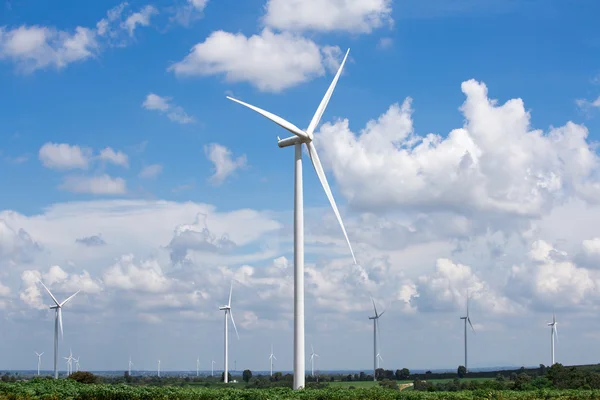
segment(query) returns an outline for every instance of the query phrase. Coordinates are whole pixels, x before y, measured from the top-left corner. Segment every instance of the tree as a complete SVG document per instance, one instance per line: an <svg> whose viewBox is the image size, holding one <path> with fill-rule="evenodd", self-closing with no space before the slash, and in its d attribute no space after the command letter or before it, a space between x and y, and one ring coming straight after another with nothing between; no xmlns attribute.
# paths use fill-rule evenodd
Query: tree
<svg viewBox="0 0 600 400"><path fill-rule="evenodd" d="M399 388L396 382L397 381L386 379L383 380L379 382L379 384L380 387L389 389L398 390L399 390Z"/></svg>
<svg viewBox="0 0 600 400"><path fill-rule="evenodd" d="M231 372L230 374L228 371L228 382L231 382L232 380ZM221 375L221 381L224 382L224 371Z"/></svg>
<svg viewBox="0 0 600 400"><path fill-rule="evenodd" d="M409 369L405 368L404 368L400 370L396 370L395 375L396 380L405 380L409 379L410 373Z"/></svg>
<svg viewBox="0 0 600 400"><path fill-rule="evenodd" d="M252 373L251 370L247 369L245 370L244 370L242 375L243 379L247 384L252 377Z"/></svg>
<svg viewBox="0 0 600 400"><path fill-rule="evenodd" d="M76 381L80 383L91 384L96 383L99 381L99 377L89 372L79 371L69 375L68 379L71 379Z"/></svg>
<svg viewBox="0 0 600 400"><path fill-rule="evenodd" d="M462 378L466 375L467 371L465 366L461 365L460 365L457 370L457 374L459 378Z"/></svg>

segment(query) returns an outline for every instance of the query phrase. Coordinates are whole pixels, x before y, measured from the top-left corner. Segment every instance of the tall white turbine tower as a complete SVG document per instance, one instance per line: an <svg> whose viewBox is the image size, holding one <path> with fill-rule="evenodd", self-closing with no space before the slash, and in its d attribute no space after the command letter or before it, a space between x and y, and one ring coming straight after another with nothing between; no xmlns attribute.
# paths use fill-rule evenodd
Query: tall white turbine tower
<svg viewBox="0 0 600 400"><path fill-rule="evenodd" d="M554 311L553 313L553 320L552 322L547 324L551 329L551 362L552 362L551 366L555 364L555 345L554 341L556 336L556 340L558 340L557 329L557 323Z"/></svg>
<svg viewBox="0 0 600 400"><path fill-rule="evenodd" d="M75 371L78 372L80 367L79 361L80 357L76 358L73 358L73 359L75 362Z"/></svg>
<svg viewBox="0 0 600 400"><path fill-rule="evenodd" d="M349 48L333 80L305 132L293 124L276 115L241 101L228 97L226 97L257 112L295 135L282 140L278 138L278 146L282 148L290 146L295 146L294 201L294 368L294 376L293 389L302 389L305 385L305 351L304 312L304 231L302 169L302 144L306 145L311 161L341 227L355 264L356 260L343 223L313 142L313 132L319 123L336 85L348 55Z"/></svg>
<svg viewBox="0 0 600 400"><path fill-rule="evenodd" d="M214 358L211 363L211 376L214 377L214 365L216 362L215 363Z"/></svg>
<svg viewBox="0 0 600 400"><path fill-rule="evenodd" d="M35 352L38 358L37 369L37 374L39 377L40 373L41 359L41 357L44 353L45 352L39 353Z"/></svg>
<svg viewBox="0 0 600 400"><path fill-rule="evenodd" d="M67 366L67 376L71 374L72 374L72 362L74 359L72 355L72 351L70 351L69 357L62 357L66 360Z"/></svg>
<svg viewBox="0 0 600 400"><path fill-rule="evenodd" d="M314 377L314 362L316 357L321 357L313 351L315 350L311 344L311 350L312 350L310 358L311 364L311 376Z"/></svg>
<svg viewBox="0 0 600 400"><path fill-rule="evenodd" d="M371 295L372 304L373 302L374 311L375 315L373 317L369 317L369 319L373 320L373 326L374 342L373 355L374 369L373 380L376 381L376 371L379 366L378 359L381 357L378 351L377 342L377 338L379 331L379 319L385 312L385 310L378 314L374 300Z"/></svg>
<svg viewBox="0 0 600 400"><path fill-rule="evenodd" d="M55 310L55 324L54 347L54 378L58 380L58 365L57 367L58 359L58 331L60 326L61 338L63 337L62 307L65 305L74 297L81 291L79 290L65 300L60 304L55 297L45 285L42 281L39 281L48 293L56 305L49 307Z"/></svg>
<svg viewBox="0 0 600 400"><path fill-rule="evenodd" d="M273 345L271 345L271 352L269 357L270 363L270 376L273 376L273 360L276 360L276 358L273 352Z"/></svg>
<svg viewBox="0 0 600 400"><path fill-rule="evenodd" d="M160 366L161 362L159 358L158 363L157 372L157 376L160 377Z"/></svg>
<svg viewBox="0 0 600 400"><path fill-rule="evenodd" d="M467 323L469 324L474 334L476 332L475 331L471 322L469 314L469 296L467 292L467 297L466 316L464 317L460 317L460 319L464 320L464 357L465 369L468 373L467 356Z"/></svg>
<svg viewBox="0 0 600 400"><path fill-rule="evenodd" d="M199 357L197 358L196 369L196 376L199 377L199 373L200 361Z"/></svg>
<svg viewBox="0 0 600 400"><path fill-rule="evenodd" d="M131 377L131 368L133 365L131 358L131 356L129 357L128 368L128 373Z"/></svg>
<svg viewBox="0 0 600 400"><path fill-rule="evenodd" d="M229 301L227 305L219 307L219 310L225 311L224 316L224 383L228 383L228 314L229 314L237 336L239 341L239 335L232 315L231 306L232 291L233 281L231 283L229 298Z"/></svg>

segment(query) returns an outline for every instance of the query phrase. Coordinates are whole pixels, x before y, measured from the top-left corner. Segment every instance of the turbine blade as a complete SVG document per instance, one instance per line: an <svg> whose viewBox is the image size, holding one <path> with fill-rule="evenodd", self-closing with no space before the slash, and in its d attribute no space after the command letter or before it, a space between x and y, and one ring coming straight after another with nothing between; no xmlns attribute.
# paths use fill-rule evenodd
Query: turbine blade
<svg viewBox="0 0 600 400"><path fill-rule="evenodd" d="M273 354L273 359L277 360L275 356Z"/></svg>
<svg viewBox="0 0 600 400"><path fill-rule="evenodd" d="M377 316L380 317L386 312L386 309L385 309Z"/></svg>
<svg viewBox="0 0 600 400"><path fill-rule="evenodd" d="M376 306L374 300L372 296L371 295L371 299L374 307L375 317L378 317Z"/></svg>
<svg viewBox="0 0 600 400"><path fill-rule="evenodd" d="M319 122L326 108L340 76L350 50L348 49L344 58L334 78L322 100L308 127L307 132L309 136L313 133Z"/></svg>
<svg viewBox="0 0 600 400"><path fill-rule="evenodd" d="M247 107L251 109L265 117L280 126L294 134L304 139L308 139L308 135L298 127L282 118L276 115L262 109L249 104L231 97L227 95L227 98L237 103Z"/></svg>
<svg viewBox="0 0 600 400"><path fill-rule="evenodd" d="M81 291L79 290L76 292L61 303L60 306L61 307L71 300L74 297Z"/></svg>
<svg viewBox="0 0 600 400"><path fill-rule="evenodd" d="M556 323L555 323L553 327L555 336L557 341L558 341L558 337Z"/></svg>
<svg viewBox="0 0 600 400"><path fill-rule="evenodd" d="M306 144L309 151L309 155L316 172L332 207L335 214L340 225L351 253L354 263L357 264L355 256L339 212L330 188L313 142L310 142Z"/></svg>
<svg viewBox="0 0 600 400"><path fill-rule="evenodd" d="M38 280L39 283L43 286L57 306L60 306L59 302L57 300L54 296L46 286L41 280Z"/></svg>
<svg viewBox="0 0 600 400"><path fill-rule="evenodd" d="M228 306L231 307L231 303L232 293L233 279L231 283L230 290L229 299Z"/></svg>
<svg viewBox="0 0 600 400"><path fill-rule="evenodd" d="M474 327L473 326L470 320L470 318L467 318L467 320L472 329L473 333L475 333Z"/></svg>
<svg viewBox="0 0 600 400"><path fill-rule="evenodd" d="M230 308L229 313L230 317L236 333L238 339L239 341L239 336L234 319L232 313L231 309Z"/></svg>
<svg viewBox="0 0 600 400"><path fill-rule="evenodd" d="M62 309L60 307L57 309L58 315L59 323L61 335L61 338L64 338L63 327L62 313Z"/></svg>

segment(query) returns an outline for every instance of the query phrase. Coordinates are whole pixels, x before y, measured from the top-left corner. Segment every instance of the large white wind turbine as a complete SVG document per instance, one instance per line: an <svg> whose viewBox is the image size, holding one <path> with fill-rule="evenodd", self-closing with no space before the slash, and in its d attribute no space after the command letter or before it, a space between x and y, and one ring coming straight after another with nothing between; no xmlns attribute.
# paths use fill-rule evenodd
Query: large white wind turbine
<svg viewBox="0 0 600 400"><path fill-rule="evenodd" d="M460 317L460 319L464 320L464 359L465 357L464 363L465 369L468 373L467 356L467 323L469 324L474 334L476 332L475 331L470 319L469 312L469 296L467 292L467 297L466 316L464 317Z"/></svg>
<svg viewBox="0 0 600 400"><path fill-rule="evenodd" d="M44 353L45 352L39 353L35 352L38 358L37 370L37 374L39 377L40 373L41 359L41 357Z"/></svg>
<svg viewBox="0 0 600 400"><path fill-rule="evenodd" d="M65 300L61 304L50 291L44 284L41 280L39 281L51 297L55 304L54 306L50 306L50 309L55 309L55 324L54 347L54 378L58 380L58 370L57 366L58 358L58 331L60 326L61 337L63 337L62 307L65 305L74 297L81 291L79 290Z"/></svg>
<svg viewBox="0 0 600 400"><path fill-rule="evenodd" d="M72 355L72 351L70 351L69 357L62 357L66 360L67 366L67 375L68 377L71 373L72 375L72 362L74 359Z"/></svg>
<svg viewBox="0 0 600 400"><path fill-rule="evenodd" d="M378 351L377 344L377 337L379 333L379 318L385 313L385 309L379 314L378 314L374 300L372 296L371 297L372 302L374 308L375 316L368 318L373 320L374 336L374 351L373 355L374 359L374 369L373 380L376 381L376 371L379 366L378 359L381 357Z"/></svg>
<svg viewBox="0 0 600 400"><path fill-rule="evenodd" d="M311 364L311 376L314 377L314 362L316 357L321 357L313 351L315 350L311 344L311 350L312 350L310 358Z"/></svg>
<svg viewBox="0 0 600 400"><path fill-rule="evenodd" d="M269 357L270 361L270 376L274 375L273 374L273 360L276 360L276 358L273 352L273 345L271 345L271 352Z"/></svg>
<svg viewBox="0 0 600 400"><path fill-rule="evenodd" d="M557 330L556 325L557 327L557 323L556 319L554 311L553 314L553 322L546 324L551 327L551 362L552 362L551 366L555 364L555 345L554 341L556 336L556 340L558 340Z"/></svg>
<svg viewBox="0 0 600 400"><path fill-rule="evenodd" d="M294 374L293 389L302 389L305 384L305 353L304 310L304 231L302 173L302 144L306 145L313 166L341 227L355 264L356 260L342 220L315 147L313 141L313 132L319 123L336 85L348 55L349 48L334 78L306 130L302 130L293 124L276 115L264 110L228 96L227 98L251 109L257 112L295 135L284 139L278 139L278 146L282 148L290 146L295 146L294 199L294 368Z"/></svg>
<svg viewBox="0 0 600 400"><path fill-rule="evenodd" d="M229 300L227 305L219 307L219 310L225 311L224 316L224 383L228 383L228 314L229 314L237 336L239 341L239 335L232 315L231 306L232 290L233 282L232 280L230 288Z"/></svg>

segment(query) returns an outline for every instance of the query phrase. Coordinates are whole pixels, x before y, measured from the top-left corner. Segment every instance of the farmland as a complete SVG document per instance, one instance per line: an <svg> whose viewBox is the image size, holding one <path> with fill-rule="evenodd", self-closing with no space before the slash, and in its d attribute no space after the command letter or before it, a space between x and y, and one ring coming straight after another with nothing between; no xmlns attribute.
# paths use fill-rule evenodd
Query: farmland
<svg viewBox="0 0 600 400"><path fill-rule="evenodd" d="M600 390L552 390L524 391L495 391L483 390L452 392L434 392L400 391L376 387L351 389L329 387L325 389L308 389L300 391L293 391L287 388L253 389L174 387L170 386L157 387L151 386L137 386L101 384L84 384L69 380L36 379L31 381L0 383L0 399L13 400L122 400L151 400L155 399L198 400L211 399L278 400L282 399L317 400L333 399L338 400L370 399L377 400L390 400L394 399L419 400L485 399L522 400L548 399L565 400L592 399L600 398Z"/></svg>

